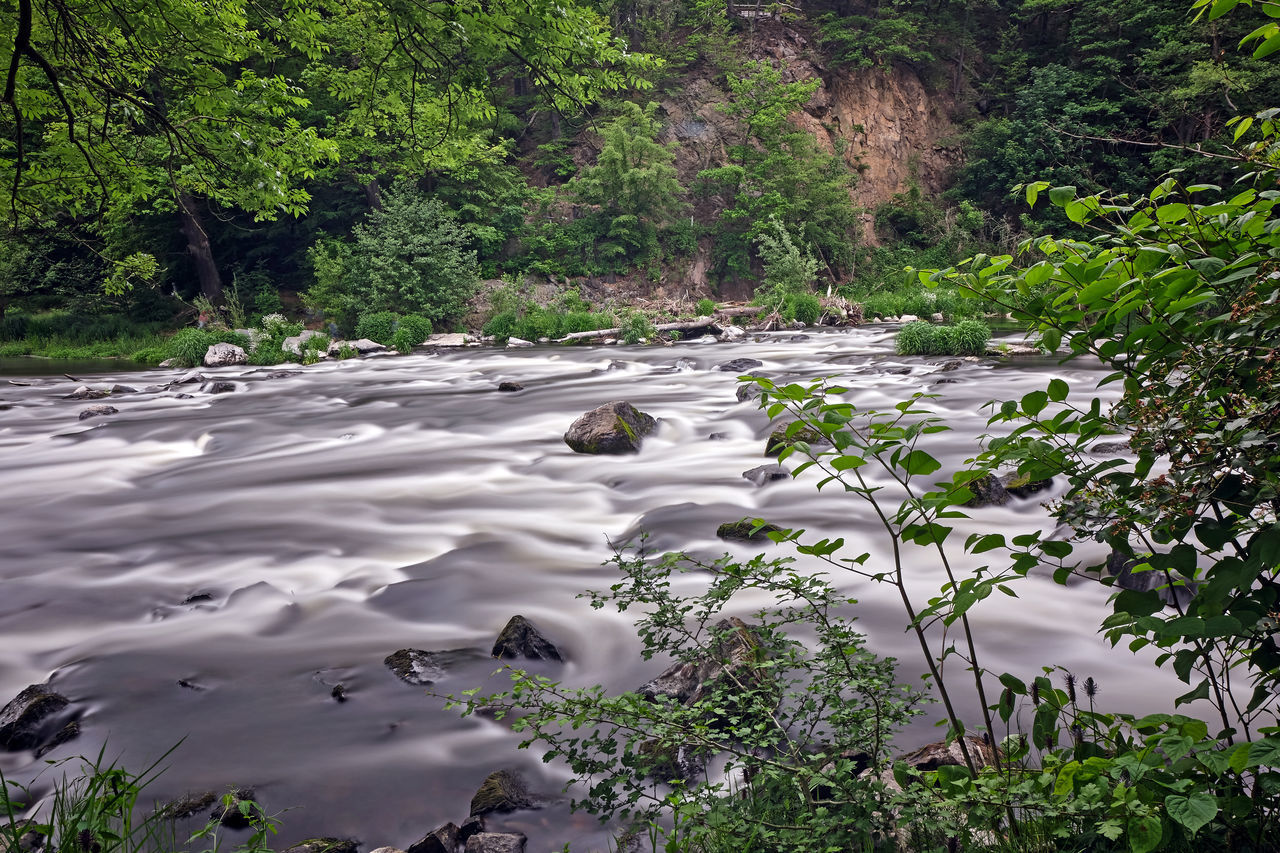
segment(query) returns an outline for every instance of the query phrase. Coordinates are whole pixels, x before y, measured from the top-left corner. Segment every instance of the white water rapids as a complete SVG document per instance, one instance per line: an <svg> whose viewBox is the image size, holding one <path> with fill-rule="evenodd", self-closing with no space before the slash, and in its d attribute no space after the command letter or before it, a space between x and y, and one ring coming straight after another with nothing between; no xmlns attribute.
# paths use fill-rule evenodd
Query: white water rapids
<svg viewBox="0 0 1280 853"><path fill-rule="evenodd" d="M736 374L713 369L730 358L759 358L763 375L800 379L837 374L859 407L886 407L919 390L940 395L928 403L952 429L927 445L949 473L974 453L986 427L988 399L1014 399L1058 376L1088 394L1103 372L1084 364L984 359L941 374L941 360L894 356L892 328L871 326L792 339L784 333L734 345L682 343L672 347L472 349L321 364L280 379L252 367L203 370L236 383L236 393L211 395L194 386L111 397L119 414L77 421L87 402L63 399L78 383L49 375L0 385L0 706L27 685L49 680L82 711L83 734L46 758L105 753L139 769L182 740L151 796L251 785L269 811L286 810L280 842L330 834L404 848L444 821L461 822L478 783L495 768L520 768L543 791L559 791L563 780L500 723L458 716L386 670L382 658L399 648L487 650L509 616L522 612L562 649L569 663L540 670L574 684L631 689L660 671L661 662L643 662L627 616L592 609L577 594L613 583L608 540L647 530L656 549L749 555L755 548L718 541L717 524L751 515L849 541L849 555L888 550L866 505L833 490L816 492L816 475L756 488L741 473L764 462L765 415L735 398ZM1030 678L1052 663L1098 680L1103 708L1139 712L1167 709L1180 688L1173 678L1098 637L1106 591L1033 577L1018 584L1019 599L994 596L973 610L986 667ZM570 452L561 435L578 414L619 398L662 420L636 456L592 457ZM871 648L900 659L900 677L915 682L922 667L894 592L845 577ZM605 849L607 836L591 818L554 807L491 820L530 834L530 851ZM1047 512L1034 499L978 510L956 532L1033 530L1049 526ZM30 753L0 754L4 775L47 793L51 771ZM912 549L911 585L920 600L937 591L943 575L925 549ZM493 662L479 661L452 672L437 687L450 693L485 684ZM174 379L173 371L121 372L92 377L89 384L145 386ZM930 707L925 723L900 738L903 747L939 738L940 707ZM524 384L517 394L496 391L502 379ZM339 704L329 693L340 682L350 699ZM964 714L977 723L976 702L965 699Z"/></svg>

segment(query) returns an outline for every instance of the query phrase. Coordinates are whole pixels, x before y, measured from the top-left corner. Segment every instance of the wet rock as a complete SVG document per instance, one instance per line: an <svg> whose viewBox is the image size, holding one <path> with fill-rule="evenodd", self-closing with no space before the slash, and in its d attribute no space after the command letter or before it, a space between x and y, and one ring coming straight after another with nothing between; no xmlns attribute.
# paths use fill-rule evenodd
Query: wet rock
<svg viewBox="0 0 1280 853"><path fill-rule="evenodd" d="M708 440L719 441L728 440L730 436L725 432L714 432L707 435Z"/></svg>
<svg viewBox="0 0 1280 853"><path fill-rule="evenodd" d="M171 382L171 384L202 384L209 381L209 377L197 370L190 370Z"/></svg>
<svg viewBox="0 0 1280 853"><path fill-rule="evenodd" d="M744 340L748 333L740 327L731 325L725 325L718 336L718 340L722 342L734 342Z"/></svg>
<svg viewBox="0 0 1280 853"><path fill-rule="evenodd" d="M218 367L247 364L248 359L247 354L244 349L239 346L224 342L211 345L207 350L203 360L204 365L210 367Z"/></svg>
<svg viewBox="0 0 1280 853"><path fill-rule="evenodd" d="M330 692L330 695L336 702L341 703L345 702L349 699L345 686L340 683L333 686Z"/></svg>
<svg viewBox="0 0 1280 853"><path fill-rule="evenodd" d="M943 378L937 380L933 383L934 385L957 384L961 381L953 378Z"/></svg>
<svg viewBox="0 0 1280 853"><path fill-rule="evenodd" d="M144 393L158 393L168 389L168 385L149 385L144 387Z"/></svg>
<svg viewBox="0 0 1280 853"><path fill-rule="evenodd" d="M69 700L46 685L29 685L0 710L0 749L8 751L36 750L48 743L58 735L60 717L70 704Z"/></svg>
<svg viewBox="0 0 1280 853"><path fill-rule="evenodd" d="M470 815L480 815L498 812L508 812L535 807L536 802L523 779L516 773L505 770L499 770L489 775L484 781L471 800Z"/></svg>
<svg viewBox="0 0 1280 853"><path fill-rule="evenodd" d="M809 335L805 334L797 334L789 337L788 340L790 342L805 342L811 339Z"/></svg>
<svg viewBox="0 0 1280 853"><path fill-rule="evenodd" d="M1001 483L1009 494L1016 498L1025 499L1052 487L1053 483L1052 477L1040 480L1032 480L1028 477L1021 476L1015 472L1001 477Z"/></svg>
<svg viewBox="0 0 1280 853"><path fill-rule="evenodd" d="M738 384L735 395L738 402L744 402L751 401L760 399L763 394L763 390L760 386L753 382L747 382Z"/></svg>
<svg viewBox="0 0 1280 853"><path fill-rule="evenodd" d="M746 358L738 358L719 364L715 369L719 371L742 373L764 365L762 362L756 359Z"/></svg>
<svg viewBox="0 0 1280 853"><path fill-rule="evenodd" d="M476 834L467 840L464 853L524 853L527 839L523 833L486 833Z"/></svg>
<svg viewBox="0 0 1280 853"><path fill-rule="evenodd" d="M464 846L470 838L476 835L487 831L486 822L483 816L472 814L462 823L458 831L458 836L457 843Z"/></svg>
<svg viewBox="0 0 1280 853"><path fill-rule="evenodd" d="M942 766L965 766L964 756L958 740L949 743L944 741L930 744L903 756L900 760L910 767L923 772L935 770ZM980 738L966 734L964 741L971 757L978 768L993 765L995 757L995 750Z"/></svg>
<svg viewBox="0 0 1280 853"><path fill-rule="evenodd" d="M92 399L101 399L109 396L109 392L102 389L96 389L85 386L80 386L71 393L65 396L65 399L85 400Z"/></svg>
<svg viewBox="0 0 1280 853"><path fill-rule="evenodd" d="M956 370L963 366L964 362L960 360L957 359L951 360L944 363L939 367L938 372L948 372Z"/></svg>
<svg viewBox="0 0 1280 853"><path fill-rule="evenodd" d="M466 334L460 333L441 333L429 335L424 343L429 346L444 347L463 347L472 342L472 338Z"/></svg>
<svg viewBox="0 0 1280 853"><path fill-rule="evenodd" d="M656 428L656 420L625 401L613 401L584 414L574 422L564 436L565 443L577 453L592 454L624 454L638 451L642 440Z"/></svg>
<svg viewBox="0 0 1280 853"><path fill-rule="evenodd" d="M304 840L286 849L283 853L356 853L360 843L352 839L344 839L333 837L321 837Z"/></svg>
<svg viewBox="0 0 1280 853"><path fill-rule="evenodd" d="M384 658L384 663L396 676L407 683L417 686L430 686L445 675L445 669L435 653L418 649L400 649Z"/></svg>
<svg viewBox="0 0 1280 853"><path fill-rule="evenodd" d="M211 807L217 800L217 795L212 791L205 791L196 793L190 793L179 799L170 802L161 807L160 812L166 819L178 820L190 817Z"/></svg>
<svg viewBox="0 0 1280 853"><path fill-rule="evenodd" d="M765 524L756 529L755 523L749 520L722 523L717 529L717 536L722 539L746 543L760 544L773 542L768 537L769 532L778 532L781 528L771 524Z"/></svg>
<svg viewBox="0 0 1280 853"><path fill-rule="evenodd" d="M269 379L278 379L301 375L302 371L292 370L278 370L269 372L264 375L264 378Z"/></svg>
<svg viewBox="0 0 1280 853"><path fill-rule="evenodd" d="M524 386L518 382L510 381L504 381L498 384L498 390L501 392L518 392L524 390Z"/></svg>
<svg viewBox="0 0 1280 853"><path fill-rule="evenodd" d="M675 663L655 678L640 687L636 692L643 697L652 701L664 699L690 707L708 698L727 677L737 684L747 688L763 684L768 677L767 671L759 666L761 644L749 625L736 617L728 617L717 622L713 628L716 639L697 659Z"/></svg>
<svg viewBox="0 0 1280 853"><path fill-rule="evenodd" d="M777 464L768 464L755 467L742 473L742 477L759 487L777 481L790 479L791 475L789 469Z"/></svg>
<svg viewBox="0 0 1280 853"><path fill-rule="evenodd" d="M533 342L514 337L509 337L507 343L507 348L524 348L534 346Z"/></svg>
<svg viewBox="0 0 1280 853"><path fill-rule="evenodd" d="M345 342L360 355L366 355L372 353L386 351L386 346L366 338Z"/></svg>
<svg viewBox="0 0 1280 853"><path fill-rule="evenodd" d="M1128 441L1118 441L1116 442L1105 442L1096 444L1088 449L1091 454L1103 456L1122 455L1133 453Z"/></svg>
<svg viewBox="0 0 1280 853"><path fill-rule="evenodd" d="M770 433L766 442L765 456L776 457L785 449L802 442L807 444L811 447L823 447L830 446L831 442L822 433L810 426L804 425L788 433L795 421L776 425Z"/></svg>
<svg viewBox="0 0 1280 853"><path fill-rule="evenodd" d="M133 387L119 384L115 384L110 388L110 393L114 394L137 393L139 390Z"/></svg>
<svg viewBox="0 0 1280 853"><path fill-rule="evenodd" d="M262 818L262 813L254 801L254 791L250 789L235 789L221 799L211 814L211 818L226 827L233 829L244 829L249 828L254 820Z"/></svg>
<svg viewBox="0 0 1280 853"><path fill-rule="evenodd" d="M187 393L179 393L174 395L174 399L193 399L194 395Z"/></svg>
<svg viewBox="0 0 1280 853"><path fill-rule="evenodd" d="M972 497L963 504L967 508L977 508L989 506L1001 506L1006 504L1011 500L1011 496L1002 483L995 475L989 474L965 484L972 493Z"/></svg>
<svg viewBox="0 0 1280 853"><path fill-rule="evenodd" d="M202 603L213 602L213 594L203 591L190 594L179 603L182 605L187 606Z"/></svg>
<svg viewBox="0 0 1280 853"><path fill-rule="evenodd" d="M408 847L404 853L453 853L464 842L459 838L460 828L453 823L449 822L428 833L421 839Z"/></svg>
<svg viewBox="0 0 1280 853"><path fill-rule="evenodd" d="M313 330L304 330L298 335L285 338L282 342L282 351L300 355L307 341L320 335L323 333Z"/></svg>
<svg viewBox="0 0 1280 853"><path fill-rule="evenodd" d="M90 418L117 414L118 410L114 406L103 404L99 404L87 407L79 412L78 419L82 421Z"/></svg>
<svg viewBox="0 0 1280 853"><path fill-rule="evenodd" d="M209 393L214 394L230 393L235 391L236 387L234 383L229 381L214 381L209 388Z"/></svg>
<svg viewBox="0 0 1280 853"><path fill-rule="evenodd" d="M493 657L506 659L519 658L559 661L564 660L557 648L548 640L521 614L512 617L497 637L491 653Z"/></svg>
<svg viewBox="0 0 1280 853"><path fill-rule="evenodd" d="M81 726L78 720L72 720L58 730L44 743L37 747L34 754L36 758L41 758L61 745L77 738L81 733Z"/></svg>

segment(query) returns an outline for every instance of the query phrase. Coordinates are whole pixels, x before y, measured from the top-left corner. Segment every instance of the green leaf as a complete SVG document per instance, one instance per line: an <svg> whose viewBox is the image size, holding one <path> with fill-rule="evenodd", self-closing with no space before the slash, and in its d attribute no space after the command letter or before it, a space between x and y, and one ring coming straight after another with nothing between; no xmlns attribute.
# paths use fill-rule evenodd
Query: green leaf
<svg viewBox="0 0 1280 853"><path fill-rule="evenodd" d="M1055 378L1050 381L1047 391L1049 399L1055 402L1061 402L1065 400L1069 393L1069 386L1063 379Z"/></svg>
<svg viewBox="0 0 1280 853"><path fill-rule="evenodd" d="M1033 417L1041 412L1047 404L1049 399L1048 394L1044 391L1034 391L1023 396L1020 404L1023 411L1026 415Z"/></svg>
<svg viewBox="0 0 1280 853"><path fill-rule="evenodd" d="M1170 817L1188 830L1193 837L1198 830L1214 819L1219 811L1217 798L1205 791L1195 791L1186 796L1170 795L1165 798L1165 806Z"/></svg>
<svg viewBox="0 0 1280 853"><path fill-rule="evenodd" d="M941 468L941 463L924 451L918 450L913 450L900 461L909 475L925 475L933 473Z"/></svg>
<svg viewBox="0 0 1280 853"><path fill-rule="evenodd" d="M1146 815L1135 815L1129 818L1127 825L1128 839L1132 853L1149 853L1157 847L1163 835L1163 823L1156 813Z"/></svg>

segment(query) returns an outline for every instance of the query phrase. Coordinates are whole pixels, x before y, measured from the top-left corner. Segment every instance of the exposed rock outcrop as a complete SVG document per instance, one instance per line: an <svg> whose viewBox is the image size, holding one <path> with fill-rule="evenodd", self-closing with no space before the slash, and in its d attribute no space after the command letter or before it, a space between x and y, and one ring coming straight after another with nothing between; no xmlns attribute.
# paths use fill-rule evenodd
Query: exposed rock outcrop
<svg viewBox="0 0 1280 853"><path fill-rule="evenodd" d="M522 658L540 660L563 661L563 657L555 645L545 638L539 630L521 614L511 618L499 634L492 649L492 657L507 659Z"/></svg>
<svg viewBox="0 0 1280 853"><path fill-rule="evenodd" d="M79 733L79 727L73 721L67 722L65 712L71 704L68 699L44 683L27 687L0 710L0 750L13 751L49 749L72 738Z"/></svg>
<svg viewBox="0 0 1280 853"><path fill-rule="evenodd" d="M82 421L91 418L111 415L119 413L117 409L113 406L105 404L98 404L89 406L79 412L78 419Z"/></svg>
<svg viewBox="0 0 1280 853"><path fill-rule="evenodd" d="M564 436L564 441L575 452L587 454L624 454L638 451L642 440L656 428L656 420L625 401L613 401L584 414L574 422Z"/></svg>

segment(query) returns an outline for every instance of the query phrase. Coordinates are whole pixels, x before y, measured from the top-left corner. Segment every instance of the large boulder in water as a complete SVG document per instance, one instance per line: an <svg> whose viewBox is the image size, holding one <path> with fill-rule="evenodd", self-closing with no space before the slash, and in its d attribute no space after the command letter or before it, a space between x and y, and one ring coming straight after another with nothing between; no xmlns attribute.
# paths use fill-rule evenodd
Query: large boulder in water
<svg viewBox="0 0 1280 853"><path fill-rule="evenodd" d="M63 713L70 704L69 700L46 685L31 685L22 691L0 710L0 750L15 751L47 749L72 738L79 733L78 725L73 722L63 724Z"/></svg>
<svg viewBox="0 0 1280 853"><path fill-rule="evenodd" d="M575 452L587 454L624 454L638 451L642 439L656 429L656 420L625 401L613 401L584 414L574 422L564 436L564 441Z"/></svg>
<svg viewBox="0 0 1280 853"><path fill-rule="evenodd" d="M459 838L460 828L451 821L426 834L422 839L407 847L409 848L403 853L455 853L458 846L463 843Z"/></svg>
<svg viewBox="0 0 1280 853"><path fill-rule="evenodd" d="M247 364L247 355L244 349L236 345L224 342L211 345L207 350L203 360L204 365L210 367L217 367Z"/></svg>
<svg viewBox="0 0 1280 853"><path fill-rule="evenodd" d="M563 657L554 644L545 638L538 629L521 614L512 617L499 634L492 649L492 657L505 659L524 658L539 660L563 661Z"/></svg>
<svg viewBox="0 0 1280 853"><path fill-rule="evenodd" d="M472 799L470 809L470 815L481 815L496 812L509 812L533 807L538 804L523 779L516 773L505 770L500 770L488 775Z"/></svg>
<svg viewBox="0 0 1280 853"><path fill-rule="evenodd" d="M467 839L464 853L525 853L527 838L523 833L502 833L482 832Z"/></svg>

